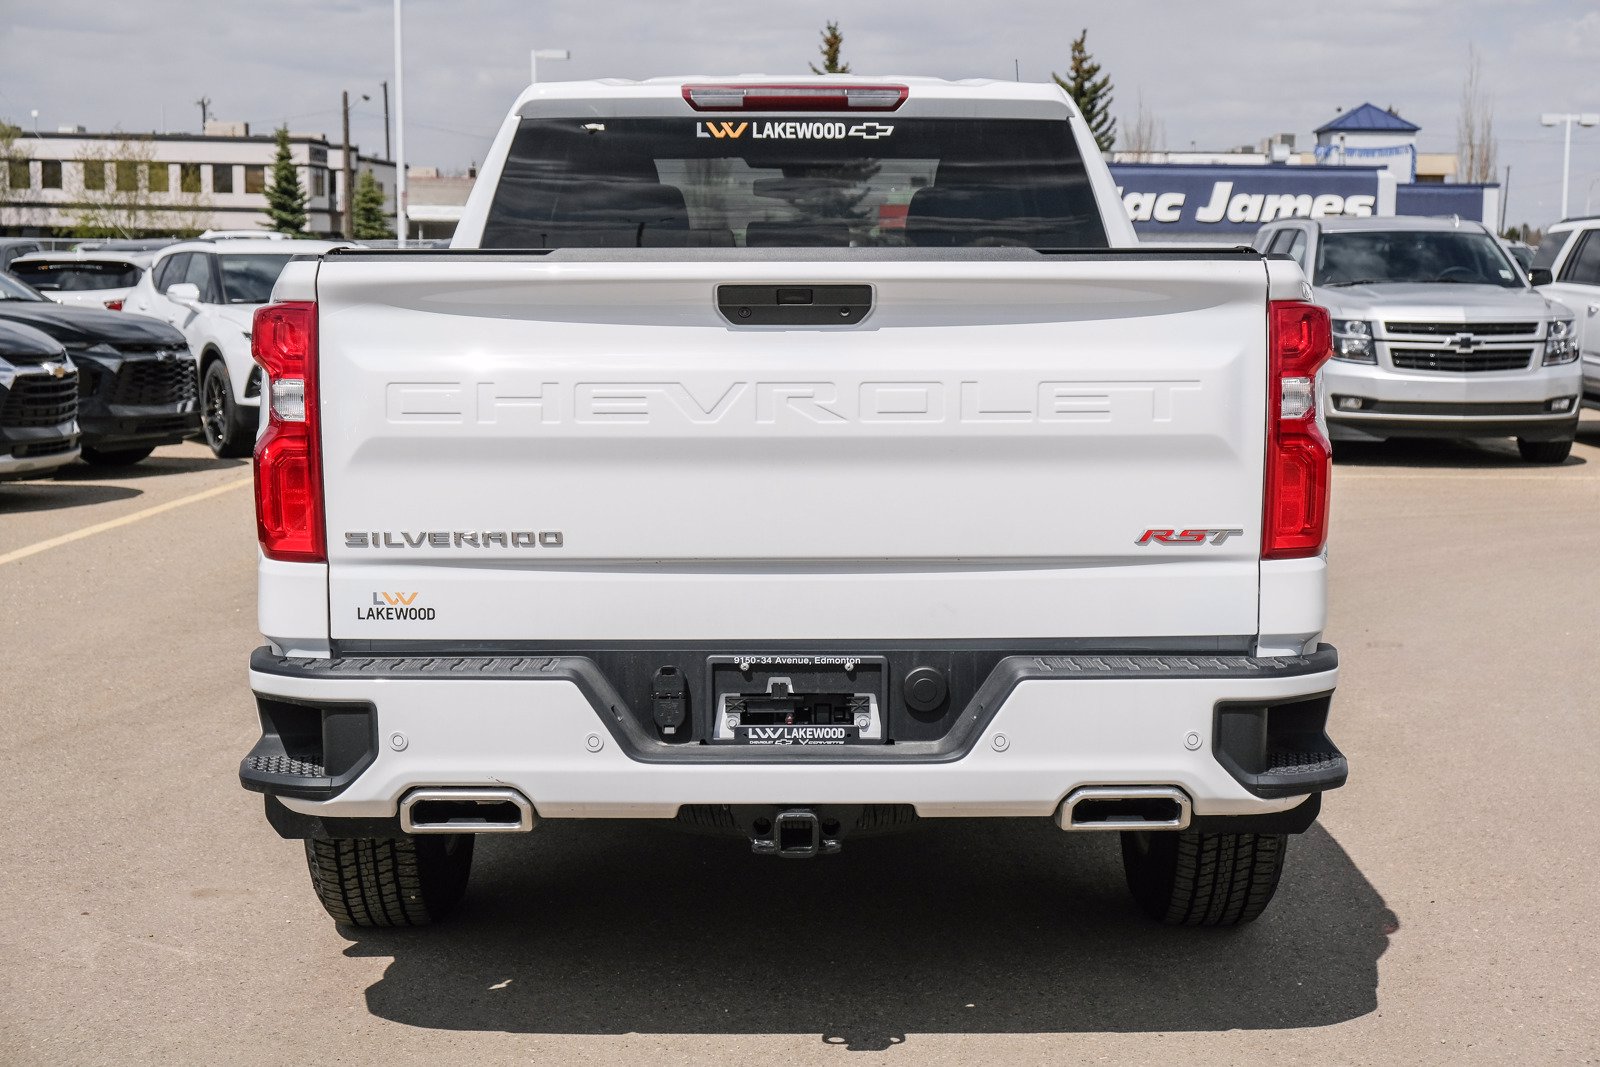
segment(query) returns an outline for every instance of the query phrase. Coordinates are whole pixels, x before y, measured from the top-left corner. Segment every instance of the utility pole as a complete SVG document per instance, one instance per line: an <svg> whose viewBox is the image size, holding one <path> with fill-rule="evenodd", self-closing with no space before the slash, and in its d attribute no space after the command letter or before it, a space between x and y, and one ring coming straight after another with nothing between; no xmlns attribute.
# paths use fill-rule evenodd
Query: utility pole
<svg viewBox="0 0 1600 1067"><path fill-rule="evenodd" d="M345 239L353 239L352 183L352 167L349 124L349 94L346 90L342 95L342 114L343 124L342 149L343 167L341 221L341 231Z"/></svg>
<svg viewBox="0 0 1600 1067"><path fill-rule="evenodd" d="M1499 233L1504 236L1507 206L1511 179L1512 167L1508 164L1505 169L1505 177L1500 196L1500 206Z"/></svg>
<svg viewBox="0 0 1600 1067"><path fill-rule="evenodd" d="M385 159L392 160L390 136L390 117L389 104L388 81L382 81L382 87L384 114L385 136Z"/></svg>
<svg viewBox="0 0 1600 1067"><path fill-rule="evenodd" d="M202 128L200 132L203 136L208 119L209 111L209 107L212 101L209 97L202 96L196 103L200 107L202 118Z"/></svg>
<svg viewBox="0 0 1600 1067"><path fill-rule="evenodd" d="M394 42L394 58L396 89L395 115L396 123L396 193L395 202L398 244L401 249L408 246L408 220L406 215L407 179L404 155L403 98L403 45L401 0L393 0Z"/></svg>

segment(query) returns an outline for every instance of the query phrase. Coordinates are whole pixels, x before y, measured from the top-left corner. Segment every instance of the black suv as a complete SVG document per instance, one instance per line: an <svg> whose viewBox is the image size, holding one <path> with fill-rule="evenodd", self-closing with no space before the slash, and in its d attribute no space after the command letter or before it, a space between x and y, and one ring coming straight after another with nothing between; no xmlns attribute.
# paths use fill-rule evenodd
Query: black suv
<svg viewBox="0 0 1600 1067"><path fill-rule="evenodd" d="M127 465L143 460L159 445L176 443L199 429L197 366L182 334L173 326L152 318L91 308L65 306L51 301L10 275L0 275L0 323L22 324L48 335L63 345L78 373L78 424L81 431L82 457L94 465Z"/></svg>
<svg viewBox="0 0 1600 1067"><path fill-rule="evenodd" d="M0 321L0 480L41 475L76 459L79 453L76 414L78 406L78 376L61 343L31 327Z"/></svg>

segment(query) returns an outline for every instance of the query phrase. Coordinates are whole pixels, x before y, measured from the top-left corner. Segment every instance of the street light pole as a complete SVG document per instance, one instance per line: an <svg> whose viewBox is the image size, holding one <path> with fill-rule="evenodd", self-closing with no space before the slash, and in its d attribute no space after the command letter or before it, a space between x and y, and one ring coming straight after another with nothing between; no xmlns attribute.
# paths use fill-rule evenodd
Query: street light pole
<svg viewBox="0 0 1600 1067"><path fill-rule="evenodd" d="M1541 124L1549 128L1559 124L1565 125L1562 179L1561 215L1563 219L1568 217L1568 202L1570 179L1570 159L1572 126L1575 121L1579 126L1592 127L1600 123L1600 114L1592 113L1546 113L1541 116Z"/></svg>
<svg viewBox="0 0 1600 1067"><path fill-rule="evenodd" d="M530 66L531 82L536 83L538 79L537 63L539 59L554 60L570 60L571 56L570 51L566 49L536 49L531 51L530 58Z"/></svg>

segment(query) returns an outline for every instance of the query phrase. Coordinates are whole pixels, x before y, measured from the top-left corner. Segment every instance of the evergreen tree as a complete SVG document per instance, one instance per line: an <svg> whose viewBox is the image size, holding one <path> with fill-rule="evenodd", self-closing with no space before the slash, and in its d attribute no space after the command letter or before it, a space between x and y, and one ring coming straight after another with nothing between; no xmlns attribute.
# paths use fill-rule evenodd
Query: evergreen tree
<svg viewBox="0 0 1600 1067"><path fill-rule="evenodd" d="M1116 140L1116 120L1111 116L1112 84L1108 75L1101 75L1101 66L1093 60L1086 47L1086 29L1072 42L1071 63L1067 79L1052 73L1054 81L1067 92L1082 112L1089 129L1102 152L1111 152Z"/></svg>
<svg viewBox="0 0 1600 1067"><path fill-rule="evenodd" d="M276 130L276 154L271 173L271 179L266 189L267 209L272 230L293 235L304 235L306 231L308 198L290 154L288 127L284 125Z"/></svg>
<svg viewBox="0 0 1600 1067"><path fill-rule="evenodd" d="M354 190L352 210L354 238L359 239L381 239L394 237L385 208L385 197L381 187L370 170L362 170Z"/></svg>
<svg viewBox="0 0 1600 1067"><path fill-rule="evenodd" d="M819 50L824 61L823 65L820 69L814 64L809 65L813 74L847 74L851 72L849 64L840 62L840 52L842 45L842 35L837 22L828 21L822 34Z"/></svg>

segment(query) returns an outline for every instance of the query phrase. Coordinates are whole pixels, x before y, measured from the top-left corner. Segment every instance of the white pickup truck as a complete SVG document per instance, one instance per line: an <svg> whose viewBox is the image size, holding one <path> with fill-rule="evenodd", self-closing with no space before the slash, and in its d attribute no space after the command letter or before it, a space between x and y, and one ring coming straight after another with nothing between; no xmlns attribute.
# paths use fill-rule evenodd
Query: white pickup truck
<svg viewBox="0 0 1600 1067"><path fill-rule="evenodd" d="M1307 829L1348 768L1324 730L1338 668L1325 628L1329 453L1315 395L1330 328L1294 261L1250 249L1141 249L1080 115L1055 86L827 76L537 84L505 119L449 251L340 250L288 266L253 328L270 402L256 449L261 647L250 662L263 736L240 767L282 837L304 840L315 890L336 921L359 926L425 924L461 900L477 834L531 831L543 819L649 818L742 836L763 856L810 858L921 817L1051 818L1064 832L1119 831L1130 889L1143 909L1166 923L1225 925L1254 919L1275 892L1289 835Z"/></svg>

